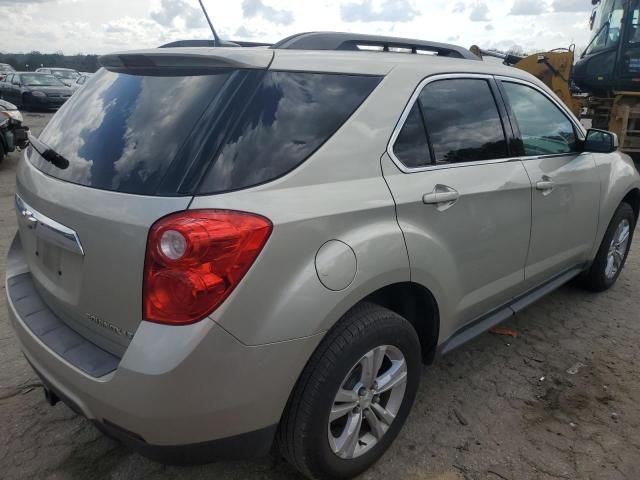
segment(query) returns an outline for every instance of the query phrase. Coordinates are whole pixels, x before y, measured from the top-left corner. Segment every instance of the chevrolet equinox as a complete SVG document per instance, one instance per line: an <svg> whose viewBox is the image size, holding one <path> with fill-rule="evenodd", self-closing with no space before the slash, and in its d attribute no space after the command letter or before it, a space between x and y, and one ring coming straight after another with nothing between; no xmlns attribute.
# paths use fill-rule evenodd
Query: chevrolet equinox
<svg viewBox="0 0 640 480"><path fill-rule="evenodd" d="M543 83L518 69L484 63L460 47L412 40L330 33L296 34L271 47L165 48L101 56L102 69L58 111L18 164L16 202L19 230L9 250L6 284L10 317L26 359L41 378L50 404L61 400L127 446L161 462L187 463L263 455L274 445L302 473L311 478L350 478L368 468L385 452L404 424L416 396L422 366L513 315L571 279L596 292L613 286L625 263L640 208L640 179L631 159L617 150L617 138L606 130L587 130Z"/></svg>

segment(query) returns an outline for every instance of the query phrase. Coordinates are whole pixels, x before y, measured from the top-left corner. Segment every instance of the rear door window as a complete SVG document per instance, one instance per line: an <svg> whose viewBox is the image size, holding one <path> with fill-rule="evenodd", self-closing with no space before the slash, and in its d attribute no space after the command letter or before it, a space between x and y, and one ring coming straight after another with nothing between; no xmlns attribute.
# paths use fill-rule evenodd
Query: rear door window
<svg viewBox="0 0 640 480"><path fill-rule="evenodd" d="M435 163L441 164L477 161L504 158L508 156L505 134L497 104L488 81L484 79L469 79L461 78L440 80L427 84L420 94L419 99L423 112L429 139L432 147Z"/></svg>
<svg viewBox="0 0 640 480"><path fill-rule="evenodd" d="M512 111L515 116L520 132L524 149L525 156L548 155L569 153L576 150L576 134L573 124L561 110L548 98L536 90L528 86L510 82L502 82Z"/></svg>
<svg viewBox="0 0 640 480"><path fill-rule="evenodd" d="M381 77L357 75L268 71L254 95L249 99L245 112L222 146L219 154L210 167L200 187L200 193L211 193L241 189L270 181L287 173L301 164L336 132L380 82Z"/></svg>
<svg viewBox="0 0 640 480"><path fill-rule="evenodd" d="M410 111L397 137L393 147L393 152L397 159L409 168L419 168L431 164L432 160L430 155L427 137L419 102L415 102Z"/></svg>

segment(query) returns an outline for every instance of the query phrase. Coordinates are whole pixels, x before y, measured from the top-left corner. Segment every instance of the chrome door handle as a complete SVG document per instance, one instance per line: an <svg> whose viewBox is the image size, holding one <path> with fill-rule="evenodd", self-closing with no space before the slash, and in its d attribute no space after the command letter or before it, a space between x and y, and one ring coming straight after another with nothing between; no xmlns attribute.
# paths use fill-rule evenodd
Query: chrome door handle
<svg viewBox="0 0 640 480"><path fill-rule="evenodd" d="M444 210L453 205L459 198L459 193L453 188L443 185L438 184L431 193L424 194L422 199L424 204L431 205L437 205L439 209Z"/></svg>
<svg viewBox="0 0 640 480"><path fill-rule="evenodd" d="M536 189L542 191L550 190L554 188L554 182L550 181L540 181L536 183Z"/></svg>
<svg viewBox="0 0 640 480"><path fill-rule="evenodd" d="M555 184L550 178L545 176L542 180L538 181L535 186L537 190L542 192L545 193L549 193L555 188Z"/></svg>

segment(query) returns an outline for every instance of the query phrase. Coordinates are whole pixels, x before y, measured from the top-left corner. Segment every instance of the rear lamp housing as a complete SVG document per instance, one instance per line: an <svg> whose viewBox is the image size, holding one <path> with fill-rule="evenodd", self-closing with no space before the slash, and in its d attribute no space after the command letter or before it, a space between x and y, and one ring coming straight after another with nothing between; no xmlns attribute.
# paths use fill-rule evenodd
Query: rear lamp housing
<svg viewBox="0 0 640 480"><path fill-rule="evenodd" d="M262 250L272 231L272 223L264 217L251 213L223 210L194 210L172 214L157 221L150 229L147 242L143 291L143 319L153 322L175 325L190 324L201 320L213 312L230 294L240 282Z"/></svg>

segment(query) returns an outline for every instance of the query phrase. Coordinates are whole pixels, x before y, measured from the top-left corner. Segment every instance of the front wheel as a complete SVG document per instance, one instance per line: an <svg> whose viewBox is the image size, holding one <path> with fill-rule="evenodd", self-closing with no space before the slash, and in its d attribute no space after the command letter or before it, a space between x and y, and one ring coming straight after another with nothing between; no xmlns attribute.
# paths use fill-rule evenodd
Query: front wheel
<svg viewBox="0 0 640 480"><path fill-rule="evenodd" d="M598 292L606 290L613 286L618 278L625 264L630 248L636 221L635 213L630 205L623 202L616 211L609 225L595 259L589 270L582 278L582 285L589 290Z"/></svg>
<svg viewBox="0 0 640 480"><path fill-rule="evenodd" d="M293 392L279 428L278 441L283 456L307 477L317 479L339 479L352 478L370 467L386 450L400 431L414 401L419 382L421 366L420 342L415 330L409 322L393 312L373 304L362 303L350 310L324 339L308 363Z"/></svg>

